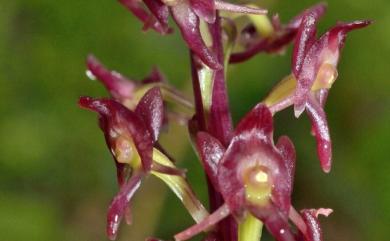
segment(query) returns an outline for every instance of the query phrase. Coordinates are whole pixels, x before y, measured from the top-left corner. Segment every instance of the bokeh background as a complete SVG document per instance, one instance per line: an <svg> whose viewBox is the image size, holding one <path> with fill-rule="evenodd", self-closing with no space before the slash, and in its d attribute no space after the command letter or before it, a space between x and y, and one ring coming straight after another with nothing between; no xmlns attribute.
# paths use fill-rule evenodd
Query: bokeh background
<svg viewBox="0 0 390 241"><path fill-rule="evenodd" d="M85 58L88 53L94 53L107 65L135 79L142 79L154 65L159 66L173 84L184 90L189 90L189 74L187 50L177 33L163 38L152 32L140 33L141 24L114 0L68 0L64 1L40 0L0 0L0 230L1 240L23 241L44 241L105 240L105 215L108 204L117 190L114 166L96 122L96 115L78 108L76 103L79 95L106 96L106 92L99 83L88 80L85 75ZM331 207L336 211L327 219L322 219L326 240L360 241L373 240L388 240L388 226L390 222L390 163L389 159L390 121L389 103L390 49L390 2L386 0L329 0L329 11L320 24L321 32L337 21L367 18L375 20L375 24L366 29L350 33L339 68L339 77L332 89L327 107L334 147L334 169L328 176L322 173L316 158L314 141L309 133L310 125L306 117L295 120L291 109L277 116L275 125L276 135L287 134L295 141L298 157L294 202L297 207ZM179 201L156 179L149 177L134 200L134 225L130 227L122 225L119 240L142 241L148 234L167 239L193 222ZM284 56L260 55L248 62L231 67L229 73L229 94L235 122L264 96L275 83L289 72L291 47ZM164 143L178 160L181 167L189 168L189 179L203 202L207 203L203 174L191 148L186 142L188 138L183 127L171 126L171 131L176 133L174 139L164 136ZM264 0L261 4L267 6L271 13L280 12L281 20L285 21L316 1Z"/></svg>

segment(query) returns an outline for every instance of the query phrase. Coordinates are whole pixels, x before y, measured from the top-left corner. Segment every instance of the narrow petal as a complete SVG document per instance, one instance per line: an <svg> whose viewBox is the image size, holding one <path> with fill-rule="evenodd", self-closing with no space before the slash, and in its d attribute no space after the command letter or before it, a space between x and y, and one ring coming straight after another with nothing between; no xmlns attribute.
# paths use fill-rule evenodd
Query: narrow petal
<svg viewBox="0 0 390 241"><path fill-rule="evenodd" d="M294 146L291 140L286 136L283 136L279 138L277 143L276 146L279 151L283 157L284 162L288 173L289 179L289 189L290 195L291 195L293 187L294 181L296 158L296 154Z"/></svg>
<svg viewBox="0 0 390 241"><path fill-rule="evenodd" d="M88 70L91 74L102 82L106 88L114 98L119 99L117 100L129 99L133 98L135 86L134 82L121 75L121 74L115 71L108 70L95 56L89 55L87 59L87 64Z"/></svg>
<svg viewBox="0 0 390 241"><path fill-rule="evenodd" d="M141 157L142 165L143 168L146 172L150 170L152 163L152 159L153 141L152 136L141 118L136 114L125 107L119 103L113 100L109 99L94 99L90 97L80 97L79 104L82 107L99 113L101 117L106 118L105 122L106 122L109 127L109 131L113 130L116 131L123 132L122 135L129 135L133 140L139 156ZM109 132L108 135L112 135ZM110 150L112 147L110 145Z"/></svg>
<svg viewBox="0 0 390 241"><path fill-rule="evenodd" d="M169 28L168 25L169 10L167 6L162 2L159 0L143 0L143 1L148 8L156 19L157 19L162 27L162 28L167 29Z"/></svg>
<svg viewBox="0 0 390 241"><path fill-rule="evenodd" d="M310 97L307 103L306 108L307 113L311 119L312 125L317 143L317 152L320 162L322 168L324 172L329 173L331 169L332 151L331 141L329 131L328 125L325 112L316 100L312 97Z"/></svg>
<svg viewBox="0 0 390 241"><path fill-rule="evenodd" d="M325 2L321 2L312 6L300 13L295 17L287 24L287 28L298 29L300 26L302 22L302 20L307 14L308 13L312 13L316 15L319 18L324 15L327 9L327 3Z"/></svg>
<svg viewBox="0 0 390 241"><path fill-rule="evenodd" d="M145 124L149 130L153 137L153 142L157 141L164 118L164 106L162 97L160 89L158 87L154 87L147 92L145 94L141 99L138 104L135 110L135 113L142 118Z"/></svg>
<svg viewBox="0 0 390 241"><path fill-rule="evenodd" d="M318 218L317 218L312 210L303 209L301 212L302 217L306 225L306 234L304 234L305 238L305 241L323 241L322 232Z"/></svg>
<svg viewBox="0 0 390 241"><path fill-rule="evenodd" d="M124 6L137 17L140 21L144 23L144 29L146 29L150 27L154 29L157 32L163 35L171 32L171 29L163 25L152 15L147 12L141 5L141 1L135 0L119 0L120 3Z"/></svg>
<svg viewBox="0 0 390 241"><path fill-rule="evenodd" d="M312 12L307 12L303 17L299 28L297 33L296 38L294 45L292 63L292 69L293 73L298 80L300 74L303 62L306 56L308 51L313 44L316 40L315 37L317 29L316 25L321 15L322 11L316 11L319 9L314 8Z"/></svg>
<svg viewBox="0 0 390 241"><path fill-rule="evenodd" d="M110 205L108 210L107 223L107 229L106 229L109 239L115 240L119 226L125 214L125 210L128 206L128 205L134 194L139 187L141 182L141 175L135 175L124 185L122 187L119 192L114 198Z"/></svg>
<svg viewBox="0 0 390 241"><path fill-rule="evenodd" d="M358 29L366 27L372 23L372 21L366 20L359 20L355 21L346 23L339 23L334 27L330 29L327 33L323 35L319 41L320 41L324 42L323 47L324 48L328 48L334 51L334 52L337 51L341 50L344 46L345 40L348 32Z"/></svg>
<svg viewBox="0 0 390 241"><path fill-rule="evenodd" d="M217 175L219 162L223 155L225 151L225 149L221 143L215 138L205 132L199 132L197 135L196 145L197 143L197 149L205 171L213 185L216 190L219 190L218 183L218 179Z"/></svg>
<svg viewBox="0 0 390 241"><path fill-rule="evenodd" d="M272 114L267 107L263 103L259 103L247 114L242 119L237 126L235 131L235 135L244 135L245 133L253 131L257 133L255 134L260 137L261 136L267 141L271 143L272 141L273 129L273 125Z"/></svg>
<svg viewBox="0 0 390 241"><path fill-rule="evenodd" d="M213 0L190 0L191 7L196 14L201 18L205 20L205 21L209 23L213 23L214 22L216 17L215 6L215 1Z"/></svg>
<svg viewBox="0 0 390 241"><path fill-rule="evenodd" d="M202 38L199 27L199 19L197 15L191 9L187 1L183 1L171 7L172 15L178 26L184 39L191 50L195 52L198 57L208 66L213 69L218 69L222 68L222 63L220 63L214 53L207 47Z"/></svg>
<svg viewBox="0 0 390 241"><path fill-rule="evenodd" d="M175 235L175 241L182 241L187 240L200 233L207 230L230 214L230 210L226 204L224 204L213 213L208 216L202 221Z"/></svg>

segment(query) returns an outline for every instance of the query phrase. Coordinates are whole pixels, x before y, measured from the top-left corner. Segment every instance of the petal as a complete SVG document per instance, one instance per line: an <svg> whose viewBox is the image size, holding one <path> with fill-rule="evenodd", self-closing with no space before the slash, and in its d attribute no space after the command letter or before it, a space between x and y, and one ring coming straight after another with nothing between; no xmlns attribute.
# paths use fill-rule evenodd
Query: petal
<svg viewBox="0 0 390 241"><path fill-rule="evenodd" d="M181 33L189 48L196 53L197 56L208 66L213 69L218 69L222 68L222 63L220 63L215 55L205 44L202 38L199 27L199 19L197 15L191 9L187 1L181 1L181 2L171 7L171 11L174 19L180 29Z"/></svg>
<svg viewBox="0 0 390 241"><path fill-rule="evenodd" d="M293 187L295 171L296 158L296 154L294 146L291 140L286 136L283 136L279 138L277 143L276 146L279 151L283 157L284 162L288 173L289 179L289 189L290 195L291 195Z"/></svg>
<svg viewBox="0 0 390 241"><path fill-rule="evenodd" d="M149 130L153 137L153 141L155 142L157 141L164 118L164 106L162 97L160 89L158 87L154 87L146 92L139 102L134 112L139 116L140 116Z"/></svg>
<svg viewBox="0 0 390 241"><path fill-rule="evenodd" d="M142 120L142 118L119 103L113 100L109 99L94 99L90 97L80 97L79 104L82 107L99 113L101 117L106 119L105 121L108 127L108 132L112 129L123 131L125 135L130 135L133 140L137 150L138 154L141 158L143 168L146 172L150 170L152 163L152 159L153 141L152 136ZM111 135L111 133L104 133L107 135ZM112 147L110 145L110 150Z"/></svg>
<svg viewBox="0 0 390 241"><path fill-rule="evenodd" d="M141 182L141 175L135 175L125 184L121 188L119 192L112 201L108 210L107 221L107 226L106 231L109 239L114 240L116 237L119 226L122 219L125 214L125 211L128 206L130 201L135 193L139 187Z"/></svg>
<svg viewBox="0 0 390 241"><path fill-rule="evenodd" d="M311 96L308 101L306 106L306 110L308 115L311 120L312 126L315 136L317 143L317 153L320 160L321 166L324 172L329 173L331 169L332 149L331 142L328 125L326 118L326 115L324 111L317 101Z"/></svg>
<svg viewBox="0 0 390 241"><path fill-rule="evenodd" d="M209 23L213 23L214 22L216 18L215 5L215 1L213 0L190 0L191 7L196 14L205 21Z"/></svg>
<svg viewBox="0 0 390 241"><path fill-rule="evenodd" d="M168 6L164 5L164 3L159 0L143 0L144 3L151 12L153 15L159 22L162 27L162 28L166 29L170 28L168 27L168 23L169 11Z"/></svg>
<svg viewBox="0 0 390 241"><path fill-rule="evenodd" d="M150 14L140 5L140 1L136 0L119 0L120 3L124 6L137 17L140 21L144 23L144 29L151 27L157 32L161 34L167 34L171 32L171 29L166 26L162 25L154 16Z"/></svg>
<svg viewBox="0 0 390 241"><path fill-rule="evenodd" d="M328 36L327 36L329 43L328 43L330 48L336 48L340 49L343 47L347 33L350 31L366 27L372 23L372 21L366 20L358 20L353 22L345 23L339 23L334 27L328 31Z"/></svg>
<svg viewBox="0 0 390 241"><path fill-rule="evenodd" d="M221 143L215 138L205 132L199 132L197 135L197 141L196 139L197 149L201 160L206 173L208 177L212 183L215 189L217 190L219 189L218 184L218 179L217 175L219 162L223 155L225 151L225 149Z"/></svg>
<svg viewBox="0 0 390 241"><path fill-rule="evenodd" d="M302 20L307 13L312 13L319 17L320 17L324 15L327 9L327 3L325 2L321 2L319 3L314 5L306 9L295 17L287 24L287 28L297 29L300 27Z"/></svg>
<svg viewBox="0 0 390 241"><path fill-rule="evenodd" d="M277 241L295 241L294 235L292 233L290 229L287 217L280 213L274 206L270 205L267 209L260 209L254 206L250 206L249 208L252 214L259 219L263 221L267 229L271 234Z"/></svg>
<svg viewBox="0 0 390 241"><path fill-rule="evenodd" d="M108 70L104 65L102 65L96 57L90 54L87 59L87 64L88 70L91 74L102 82L106 88L114 98L119 99L117 100L129 99L133 98L135 86L134 82L121 75L121 74L115 71Z"/></svg>
<svg viewBox="0 0 390 241"><path fill-rule="evenodd" d="M296 37L294 45L292 63L292 70L294 74L297 79L300 74L303 62L304 61L308 51L313 44L316 40L315 37L317 29L316 25L323 12L321 8L313 8L306 12L303 17L299 28Z"/></svg>
<svg viewBox="0 0 390 241"><path fill-rule="evenodd" d="M303 209L301 212L302 217L306 225L306 234L304 234L305 238L305 241L321 241L323 240L322 236L322 232L319 221L312 210Z"/></svg>
<svg viewBox="0 0 390 241"><path fill-rule="evenodd" d="M224 204L220 207L214 212L208 216L203 220L200 222L175 235L175 241L182 241L187 240L200 233L209 229L214 225L220 221L225 218L230 214L230 210L226 204Z"/></svg>
<svg viewBox="0 0 390 241"><path fill-rule="evenodd" d="M259 103L240 121L236 128L235 132L235 136L242 135L246 135L247 132L255 132L258 137L260 137L269 142L272 143L273 127L272 113L269 110L263 103Z"/></svg>

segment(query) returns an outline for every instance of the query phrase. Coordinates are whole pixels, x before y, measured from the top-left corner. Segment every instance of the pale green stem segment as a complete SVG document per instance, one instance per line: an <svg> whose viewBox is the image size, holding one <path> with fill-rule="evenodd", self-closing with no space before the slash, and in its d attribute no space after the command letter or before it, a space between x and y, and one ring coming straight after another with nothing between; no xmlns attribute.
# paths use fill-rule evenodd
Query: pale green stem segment
<svg viewBox="0 0 390 241"><path fill-rule="evenodd" d="M294 95L296 87L296 80L293 74L290 74L280 81L271 91L269 95L265 98L263 102L269 107L275 105L282 102L287 99L293 95Z"/></svg>
<svg viewBox="0 0 390 241"><path fill-rule="evenodd" d="M197 198L187 182L185 178L177 175L173 175L163 174L155 171L151 171L151 173L165 182L181 201L189 212L190 214L197 223L201 222L203 219L209 215L204 207ZM162 153L158 150L154 148L153 151L153 160L159 164L171 167L175 167L173 163Z"/></svg>
<svg viewBox="0 0 390 241"><path fill-rule="evenodd" d="M212 95L213 83L213 70L205 66L200 70L198 71L198 75L199 77L202 100L203 106L206 113L210 113Z"/></svg>
<svg viewBox="0 0 390 241"><path fill-rule="evenodd" d="M258 219L249 213L248 213L244 220L239 224L238 231L238 241L260 241L262 232L263 223Z"/></svg>

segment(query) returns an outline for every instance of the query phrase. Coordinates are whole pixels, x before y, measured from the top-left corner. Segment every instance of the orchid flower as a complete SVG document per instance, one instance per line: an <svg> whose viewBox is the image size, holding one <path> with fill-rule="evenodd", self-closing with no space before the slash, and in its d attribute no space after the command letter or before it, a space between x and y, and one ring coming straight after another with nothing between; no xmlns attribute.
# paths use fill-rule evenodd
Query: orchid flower
<svg viewBox="0 0 390 241"><path fill-rule="evenodd" d="M323 171L327 173L331 171L332 149L328 125L325 112L323 109L328 95L328 92L338 75L337 66L340 57L340 53L344 45L347 33L352 30L365 27L372 22L366 20L347 23L339 23L330 29L318 39L316 39L316 24L320 16L317 12L314 11L305 13L301 22L294 45L292 64L292 74L279 83L265 100L274 112L279 111L293 104L295 116L298 118L305 109L312 123L313 134L317 141L317 152Z"/></svg>
<svg viewBox="0 0 390 241"><path fill-rule="evenodd" d="M301 217L291 205L291 198L295 168L295 149L290 139L286 136L281 136L275 146L273 140L273 131L272 114L264 104L260 103L253 108L240 122L236 128L231 142L226 150L218 140L204 132L199 132L197 140L197 148L201 158L204 169L215 189L221 193L225 202L222 206L200 223L199 223L174 236L177 241L187 240L197 233L207 230L221 220L231 214L235 216L243 224L253 216L264 224L277 241L290 241L295 240L297 235L292 231L288 222L289 218L295 223L306 241L318 241L323 239L313 238L318 236L320 232L320 227L315 215L311 212L304 210ZM327 215L332 211L328 209L320 209L319 213ZM316 227L312 226L315 220Z"/></svg>
<svg viewBox="0 0 390 241"><path fill-rule="evenodd" d="M107 234L110 239L115 239L121 220L129 210L128 206L133 196L140 185L142 177L149 173L151 173L163 180L175 193L180 198L195 220L199 220L207 214L203 206L194 195L184 178L184 172L176 168L170 160L164 154L154 147L156 145L163 120L163 103L160 90L156 87L149 90L142 98L138 104L134 112L114 100L108 99L94 99L90 97L81 97L79 101L79 105L84 108L97 112L99 115L99 125L104 133L107 145L115 161L117 169L117 177L120 188L120 190L113 200L109 208L107 220ZM129 224L132 221L127 220Z"/></svg>

